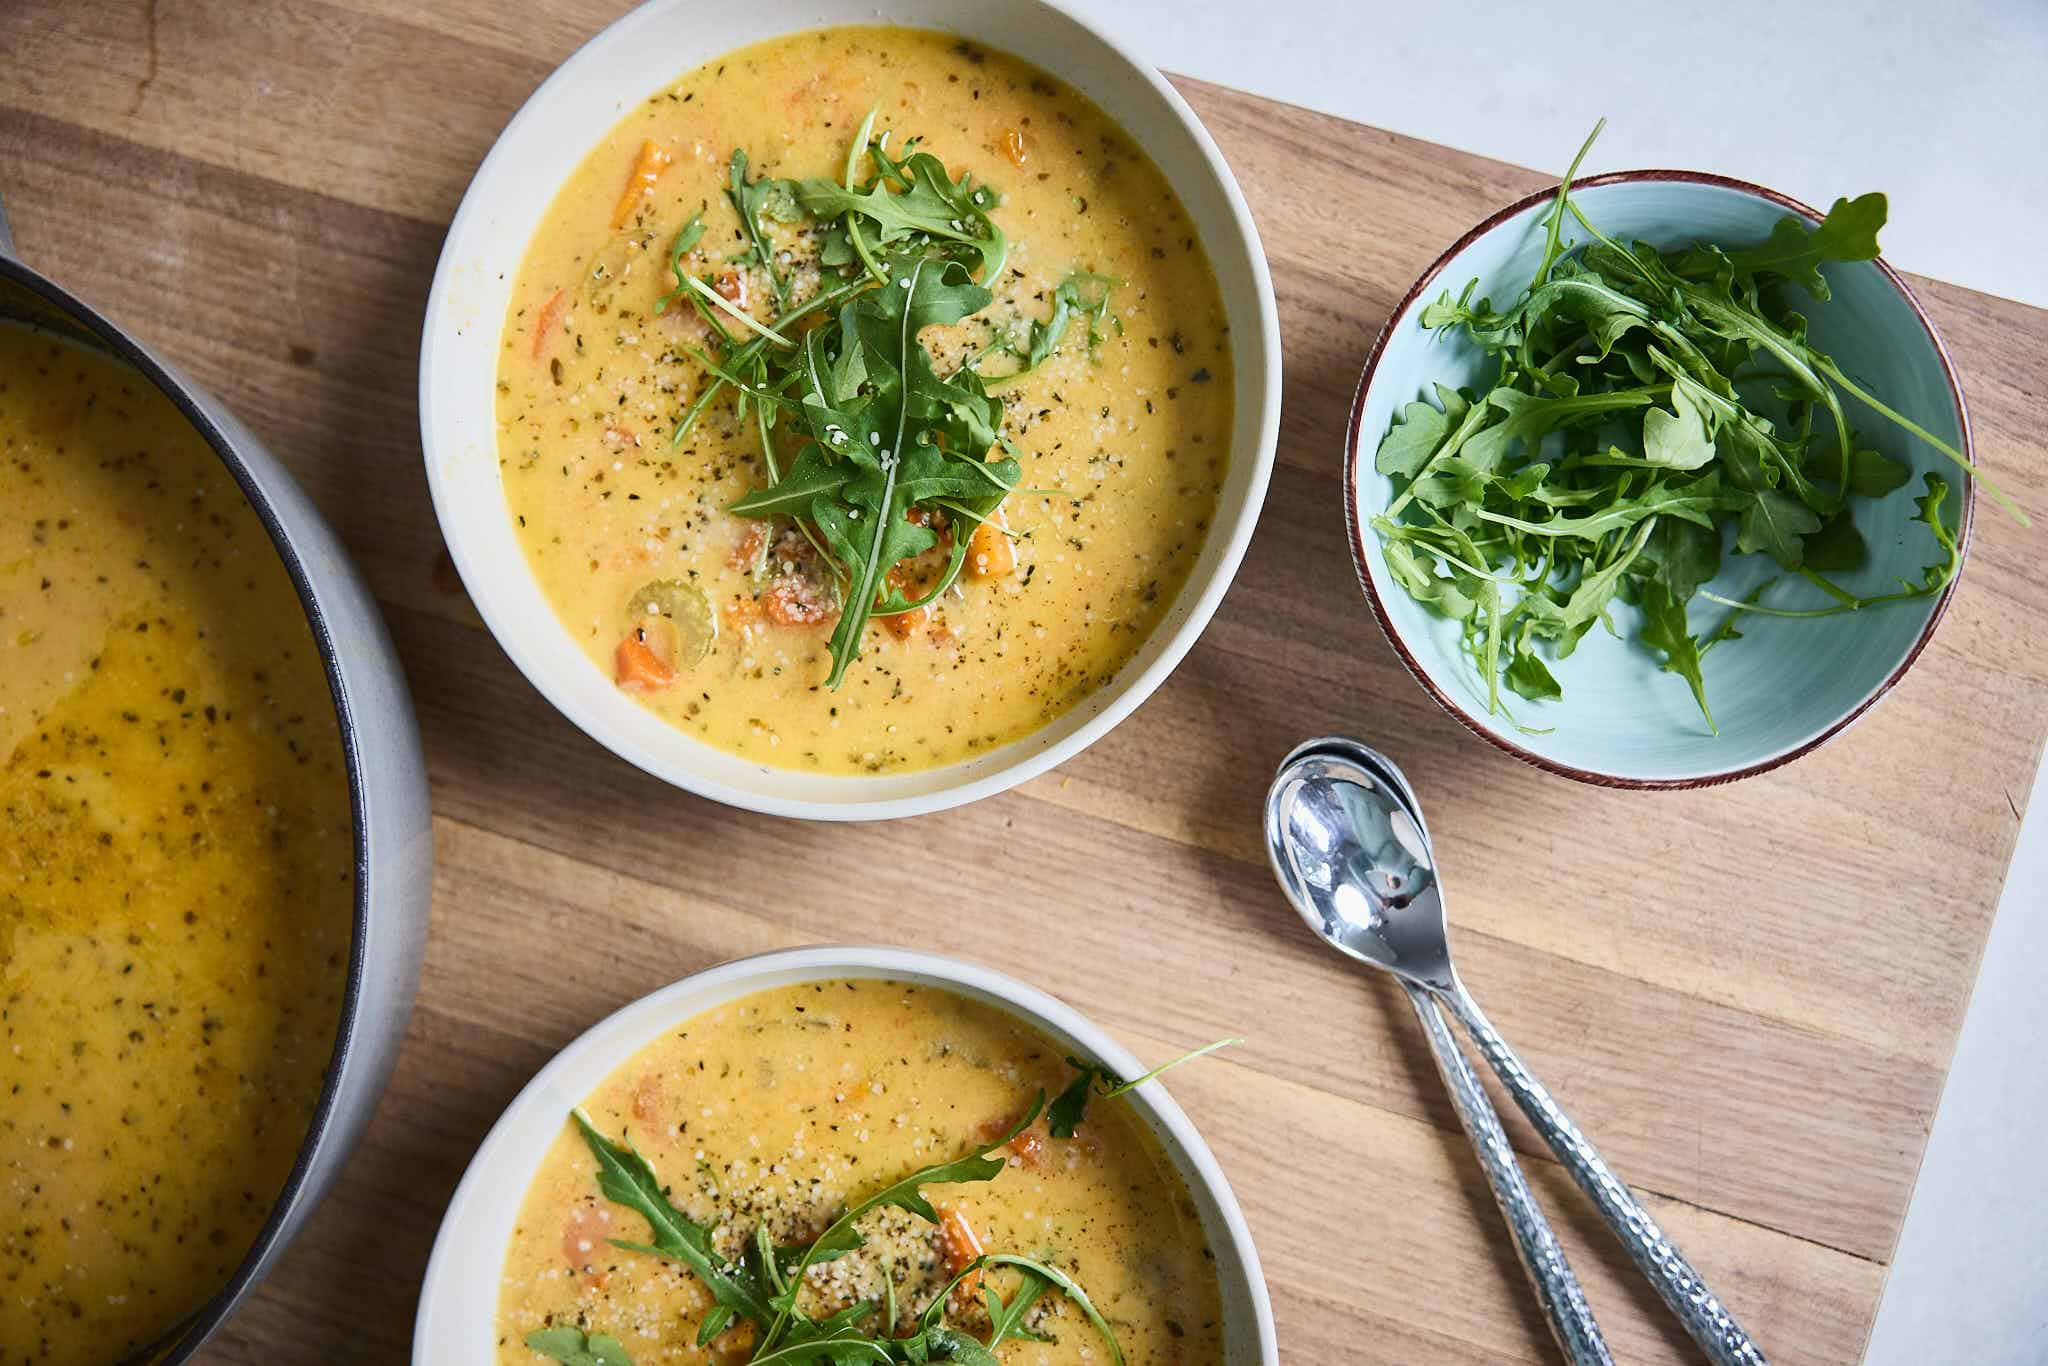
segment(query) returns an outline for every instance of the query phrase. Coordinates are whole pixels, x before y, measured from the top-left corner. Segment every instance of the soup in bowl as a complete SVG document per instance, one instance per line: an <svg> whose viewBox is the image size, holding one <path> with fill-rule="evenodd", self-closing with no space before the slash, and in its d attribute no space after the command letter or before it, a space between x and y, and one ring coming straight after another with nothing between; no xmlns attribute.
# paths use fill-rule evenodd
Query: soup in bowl
<svg viewBox="0 0 2048 1366"><path fill-rule="evenodd" d="M414 1360L456 1362L787 1360L830 1337L845 1359L1248 1363L1276 1361L1268 1301L1242 1218L1210 1154L1160 1087L1124 1051L1057 1001L1000 975L930 955L875 948L815 948L765 955L709 970L630 1006L570 1046L527 1087L483 1145L449 1208L424 1287Z"/></svg>
<svg viewBox="0 0 2048 1366"><path fill-rule="evenodd" d="M943 27L830 26L789 31L777 9L714 18L656 3L623 20L560 69L507 130L457 215L430 305L422 378L423 426L438 515L473 599L514 660L578 725L651 772L720 800L803 816L879 816L931 809L997 791L1076 752L1140 702L1192 643L1242 555L1270 464L1278 371L1269 285L1243 203L1204 134L1167 86L1066 15L1033 3L893 16Z"/></svg>

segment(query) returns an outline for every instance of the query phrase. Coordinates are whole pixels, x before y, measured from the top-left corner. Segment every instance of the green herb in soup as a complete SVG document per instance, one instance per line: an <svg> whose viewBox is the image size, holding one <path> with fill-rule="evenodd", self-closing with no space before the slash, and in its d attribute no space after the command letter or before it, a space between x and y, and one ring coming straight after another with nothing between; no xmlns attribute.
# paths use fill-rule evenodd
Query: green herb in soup
<svg viewBox="0 0 2048 1366"><path fill-rule="evenodd" d="M2025 517L1954 448L1863 390L1810 343L1787 286L1826 301L1821 263L1875 259L1887 204L1880 193L1837 202L1819 227L1788 216L1761 245L1738 249L1703 243L1671 252L1607 237L1580 209L1569 188L1591 136L1566 176L1547 220L1547 246L1530 285L1507 310L1447 292L1421 312L1422 326L1460 333L1495 363L1493 380L1477 392L1435 386L1435 400L1406 403L1377 448L1377 469L1393 479L1397 493L1374 523L1391 577L1429 610L1463 623L1463 643L1498 712L1502 686L1530 701L1563 695L1549 664L1566 658L1618 600L1641 610L1637 641L1686 684L1712 728L1702 663L1750 613L1805 620L1934 596L1946 589L1961 562L1947 480L1929 473L1913 520L1927 527L1927 567L1889 591L1859 597L1827 576L1863 566L1868 551L1853 519L1856 500L1888 496L1908 481L1908 468L1860 442L1844 398L1931 445L1972 474L2024 524ZM1769 555L1782 572L1739 602L1709 590L1731 529L1735 552ZM1727 609L1713 629L1694 635L1686 609L1696 599ZM1567 214L1593 239L1569 252L1561 244ZM1779 580L1807 586L1807 601L1773 593Z"/></svg>
<svg viewBox="0 0 2048 1366"><path fill-rule="evenodd" d="M561 191L516 280L499 367L499 449L508 506L537 581L596 666L670 724L754 760L830 772L877 772L955 762L1029 734L1114 679L1161 621L1203 546L1229 452L1231 351L1221 300L1191 222L1158 169L1085 97L1014 58L929 32L843 27L776 39L694 71L626 117Z"/></svg>
<svg viewBox="0 0 2048 1366"><path fill-rule="evenodd" d="M530 1193L509 1256L500 1338L556 1360L598 1366L662 1360L1000 1363L1005 1343L1031 1343L1031 1361L1182 1362L1221 1359L1214 1278L1187 1193L1132 1117L1118 1109L1085 1114L1091 1091L1106 1101L1230 1040L1210 1045L1127 1082L1092 1060L1066 1059L1077 1080L1046 1105L1054 1055L1042 1039L996 1012L949 994L897 983L845 981L768 991L689 1022L627 1064L577 1111ZM609 1113L621 1132L614 1138L592 1111Z"/></svg>

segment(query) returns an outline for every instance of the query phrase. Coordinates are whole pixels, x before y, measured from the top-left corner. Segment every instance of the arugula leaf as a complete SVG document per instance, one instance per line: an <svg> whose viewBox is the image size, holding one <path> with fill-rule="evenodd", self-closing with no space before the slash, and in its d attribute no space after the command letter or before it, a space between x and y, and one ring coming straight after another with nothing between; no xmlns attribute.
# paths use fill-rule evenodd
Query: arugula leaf
<svg viewBox="0 0 2048 1366"><path fill-rule="evenodd" d="M1723 536L1719 528L1677 518L1663 518L1658 521L1646 547L1646 556L1656 565L1658 574L1674 598L1681 602L1689 601L1699 587L1721 572Z"/></svg>
<svg viewBox="0 0 2048 1366"><path fill-rule="evenodd" d="M662 314L678 300L689 296L688 275L682 265L682 258L694 249L705 233L701 210L692 215L679 230L673 240L668 258L668 268L675 280L674 288L660 297L655 304L655 314Z"/></svg>
<svg viewBox="0 0 2048 1366"><path fill-rule="evenodd" d="M832 463L821 445L806 446L784 477L772 486L753 490L727 507L729 512L752 517L794 516L807 514L817 498L838 494L852 477L845 465Z"/></svg>
<svg viewBox="0 0 2048 1366"><path fill-rule="evenodd" d="M1539 522L1482 508L1476 510L1479 518L1541 538L1565 537L1596 543L1611 533L1633 527L1652 517L1678 517L1711 527L1711 514L1728 506L1730 499L1719 483L1718 475L1712 472L1686 484L1655 484L1640 494L1616 497L1596 512L1575 518L1560 512Z"/></svg>
<svg viewBox="0 0 2048 1366"><path fill-rule="evenodd" d="M983 1295L990 1319L990 1329L986 1342L990 1350L1009 1338L1044 1341L1044 1337L1024 1327L1025 1316L1053 1284L1034 1270L1020 1268L1021 1282L1006 1301L987 1280L983 1281Z"/></svg>
<svg viewBox="0 0 2048 1366"><path fill-rule="evenodd" d="M588 1334L572 1326L562 1325L535 1331L527 1335L523 1343L528 1349L570 1366L634 1366L621 1343L615 1338L605 1334Z"/></svg>
<svg viewBox="0 0 2048 1366"><path fill-rule="evenodd" d="M1812 570L1834 572L1850 571L1861 567L1868 560L1868 548L1850 509L1844 508L1803 539L1801 546L1801 567Z"/></svg>
<svg viewBox="0 0 2048 1366"><path fill-rule="evenodd" d="M1416 400L1403 405L1378 447L1374 466L1380 473L1415 479L1441 444L1451 428L1451 422L1445 411L1423 400Z"/></svg>
<svg viewBox="0 0 2048 1366"><path fill-rule="evenodd" d="M1803 561L1803 538L1821 528L1819 518L1802 503L1772 490L1760 490L1751 495L1741 512L1736 546L1741 552L1767 552L1785 569L1798 569Z"/></svg>
<svg viewBox="0 0 2048 1366"><path fill-rule="evenodd" d="M1090 271L1076 270L1054 288L1051 311L1045 320L1031 322L1024 346L1004 345L1019 362L1018 368L995 378L1003 383L1012 382L1040 368L1055 355L1069 327L1077 317L1085 321L1087 348L1092 357L1103 338L1103 329L1110 317L1109 308L1112 291L1123 283L1118 279Z"/></svg>
<svg viewBox="0 0 2048 1366"><path fill-rule="evenodd" d="M677 1261L690 1268L713 1296L715 1304L757 1322L767 1322L772 1315L751 1274L726 1262L713 1248L710 1231L692 1221L669 1201L652 1165L632 1145L615 1143L595 1128L579 1107L570 1114L596 1162L598 1190L609 1200L633 1210L648 1221L653 1242L648 1244L612 1239L613 1246Z"/></svg>
<svg viewBox="0 0 2048 1366"><path fill-rule="evenodd" d="M1866 497L1882 497L1907 483L1911 477L1911 468L1904 463L1874 450L1860 449L1853 452L1850 464L1850 492Z"/></svg>
<svg viewBox="0 0 2048 1366"><path fill-rule="evenodd" d="M1690 635L1684 604L1674 599L1663 583L1653 579L1645 583L1641 591L1639 603L1642 613L1641 639L1646 648L1663 653L1659 668L1679 675L1685 679L1710 729L1719 734L1706 698L1701 666L1699 642Z"/></svg>
<svg viewBox="0 0 2048 1366"><path fill-rule="evenodd" d="M1525 641L1518 641L1512 651L1510 661L1502 676L1503 680L1518 695L1530 701L1557 700L1562 697L1562 689L1543 661Z"/></svg>
<svg viewBox="0 0 2048 1366"><path fill-rule="evenodd" d="M1049 1131L1055 1138L1073 1138L1082 1118L1091 1093L1098 1093L1105 1099L1113 1098L1141 1086L1171 1069L1226 1047L1243 1043L1243 1038L1227 1038L1217 1040L1167 1061L1134 1079L1122 1080L1112 1071L1101 1064L1069 1056L1066 1063L1076 1070L1076 1075L1047 1109Z"/></svg>
<svg viewBox="0 0 2048 1366"><path fill-rule="evenodd" d="M774 248L761 226L763 216L787 223L801 217L794 183L787 180L748 177L749 162L745 149L735 148L729 161L727 195L739 217L748 242L747 248L735 260L759 267L769 279L778 308L786 309L790 301L789 284L776 263Z"/></svg>
<svg viewBox="0 0 2048 1366"><path fill-rule="evenodd" d="M1612 412L1648 406L1660 395L1656 386L1548 399L1505 386L1493 389L1486 402L1504 417L1465 441L1459 453L1482 469L1490 470L1498 466L1515 443L1523 444L1533 459L1541 436L1573 424L1599 420Z"/></svg>
<svg viewBox="0 0 2048 1366"><path fill-rule="evenodd" d="M1674 385L1671 396L1672 412L1652 406L1645 414L1643 441L1644 458L1653 465L1688 471L1697 469L1715 459L1716 448L1706 421L1683 385Z"/></svg>
<svg viewBox="0 0 2048 1366"><path fill-rule="evenodd" d="M1787 215L1775 224L1766 242L1754 248L1727 253L1728 264L1738 275L1778 274L1799 284L1815 298L1824 301L1830 298L1829 288L1818 268L1822 263L1873 260L1880 254L1877 235L1888 219L1887 196L1873 191L1853 200L1837 198L1820 226L1810 228L1802 218Z"/></svg>
<svg viewBox="0 0 2048 1366"><path fill-rule="evenodd" d="M990 215L1001 199L991 187L978 183L966 172L954 181L936 156L921 152L911 155L900 167L908 188L892 189L888 178L860 190L823 177L806 178L796 189L797 200L807 212L824 220L854 215L872 225L878 244L885 245L918 236L963 247L975 258L977 273L983 281L992 281L1001 270L1008 248L1006 237Z"/></svg>
<svg viewBox="0 0 2048 1366"><path fill-rule="evenodd" d="M1073 1138L1085 1111L1092 1089L1099 1079L1105 1085L1114 1084L1115 1075L1099 1065L1070 1056L1067 1061L1076 1071L1074 1078L1054 1099L1047 1111L1049 1131L1056 1138Z"/></svg>
<svg viewBox="0 0 2048 1366"><path fill-rule="evenodd" d="M1475 599L1462 590L1455 579L1443 577L1434 572L1435 557L1425 559L1402 540L1389 540L1383 544L1383 555L1394 577L1415 600L1454 620L1461 620L1470 617L1475 607Z"/></svg>
<svg viewBox="0 0 2048 1366"><path fill-rule="evenodd" d="M1008 1254L992 1254L983 1259L986 1264L1017 1267L1040 1277L1062 1292L1083 1314L1095 1328L1107 1348L1112 1366L1122 1366L1124 1358L1113 1330L1079 1284L1064 1272L1044 1262Z"/></svg>
<svg viewBox="0 0 2048 1366"><path fill-rule="evenodd" d="M932 1359L957 1363L961 1366L1002 1366L1000 1358L978 1340L960 1331L941 1325L932 1330L928 1337Z"/></svg>

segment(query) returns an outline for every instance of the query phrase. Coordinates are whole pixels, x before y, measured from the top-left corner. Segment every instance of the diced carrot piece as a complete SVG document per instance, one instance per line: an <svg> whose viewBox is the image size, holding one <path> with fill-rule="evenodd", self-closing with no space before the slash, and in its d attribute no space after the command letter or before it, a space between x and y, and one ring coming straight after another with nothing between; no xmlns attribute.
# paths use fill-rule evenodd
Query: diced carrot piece
<svg viewBox="0 0 2048 1366"><path fill-rule="evenodd" d="M961 1206L957 1204L942 1204L937 1207L940 1215L939 1233L942 1253L949 1275L958 1275L984 1253L984 1247ZM971 1302L978 1293L980 1273L976 1271L961 1281L959 1288Z"/></svg>
<svg viewBox="0 0 2048 1366"><path fill-rule="evenodd" d="M570 301L570 291L565 287L555 291L543 305L536 319L531 348L532 357L537 360L543 356L548 342L562 320Z"/></svg>
<svg viewBox="0 0 2048 1366"><path fill-rule="evenodd" d="M615 653L615 678L618 686L626 691L651 692L668 687L676 681L676 674L669 662L661 657L647 642L645 630L636 628L622 639Z"/></svg>
<svg viewBox="0 0 2048 1366"><path fill-rule="evenodd" d="M744 531L728 556L727 563L730 569L741 572L750 572L760 563L767 535L766 524L758 520L751 520L746 523Z"/></svg>
<svg viewBox="0 0 2048 1366"><path fill-rule="evenodd" d="M1046 1149L1044 1138L1034 1128L1025 1131L1009 1142L1008 1147L1023 1167L1035 1170L1042 1164Z"/></svg>
<svg viewBox="0 0 2048 1366"><path fill-rule="evenodd" d="M1014 166L1021 168L1027 163L1028 155L1023 134L1020 129L1012 128L1003 131L999 138L998 145L1001 152Z"/></svg>
<svg viewBox="0 0 2048 1366"><path fill-rule="evenodd" d="M993 517L977 525L970 539L966 567L972 576L978 578L1004 577L1015 570L1015 552L1004 529L1003 515L999 510Z"/></svg>
<svg viewBox="0 0 2048 1366"><path fill-rule="evenodd" d="M650 1071L638 1080L633 1091L632 1110L635 1118L646 1124L654 1124L660 1119L661 1091L661 1075Z"/></svg>
<svg viewBox="0 0 2048 1366"><path fill-rule="evenodd" d="M732 627L743 627L756 624L762 619L762 608L757 599L735 595L732 599L728 600L722 609L726 623Z"/></svg>
<svg viewBox="0 0 2048 1366"><path fill-rule="evenodd" d="M629 175L626 185L615 207L610 226L615 230L622 228L637 208L643 196L654 186L661 174L673 161L673 154L653 140L643 142Z"/></svg>
<svg viewBox="0 0 2048 1366"><path fill-rule="evenodd" d="M735 267L729 265L717 278L715 286L716 292L742 310L748 308L749 294L746 275Z"/></svg>
<svg viewBox="0 0 2048 1366"><path fill-rule="evenodd" d="M929 621L932 615L932 609L928 604L907 612L893 613L879 618L886 629L899 640L908 639Z"/></svg>
<svg viewBox="0 0 2048 1366"><path fill-rule="evenodd" d="M1046 1152L1046 1144L1035 1123L1010 1139L1006 1146L1024 1167L1035 1169L1039 1166ZM977 1131L984 1140L991 1141L1013 1129L1021 1115L1011 1114L1000 1119L982 1123Z"/></svg>
<svg viewBox="0 0 2048 1366"><path fill-rule="evenodd" d="M609 1277L600 1264L609 1247L608 1239L614 1235L607 1212L586 1201L579 1201L572 1209L564 1224L561 1243L563 1255L573 1270L588 1277L593 1285L602 1287Z"/></svg>

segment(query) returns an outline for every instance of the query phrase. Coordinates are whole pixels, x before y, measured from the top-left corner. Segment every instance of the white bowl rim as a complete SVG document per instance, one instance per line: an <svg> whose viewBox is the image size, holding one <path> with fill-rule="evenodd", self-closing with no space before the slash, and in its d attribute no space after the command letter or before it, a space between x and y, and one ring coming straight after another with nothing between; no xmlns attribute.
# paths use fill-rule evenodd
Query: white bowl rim
<svg viewBox="0 0 2048 1366"><path fill-rule="evenodd" d="M1533 767L1587 784L1625 790L1688 790L1722 785L1779 768L1823 745L1864 715L1902 679L1927 645L1950 605L1967 561L1974 524L1976 481L1965 468L1957 471L1961 492L1957 571L1933 604L1923 628L1895 667L1844 714L1799 743L1746 764L1684 776L1654 778L1617 774L1568 764L1538 753L1491 729L1430 675L1404 641L1380 595L1364 539L1365 528L1358 515L1364 434L1361 429L1369 389L1394 328L1442 273L1474 242L1521 214L1556 197L1557 184L1525 195L1491 214L1458 237L1425 270L1395 304L1367 356L1354 396L1347 428L1342 479L1344 512L1355 573L1375 620L1404 667L1434 701L1475 736ZM1665 168L1614 171L1573 180L1573 190L1642 182L1695 184L1737 191L1767 201L1818 225L1825 216L1799 200L1759 184L1715 173ZM1959 450L1971 465L1977 464L1971 421L1963 390L1946 343L1904 276L1880 256L1869 261L1897 291L1924 330L1940 362L1958 420Z"/></svg>
<svg viewBox="0 0 2048 1366"><path fill-rule="evenodd" d="M983 995L1032 1027L1076 1040L1096 1058L1129 1077L1143 1074L1144 1064L1084 1015L1049 993L999 971L955 957L876 944L829 944L768 951L723 962L685 977L625 1005L588 1028L539 1070L504 1110L474 1154L443 1215L422 1285L412 1341L414 1366L447 1366L420 1357L439 1312L475 1314L475 1306L454 1305L444 1311L435 1287L461 1252L453 1242L454 1230L471 1206L504 1200L508 1173L517 1173L516 1197L522 1199L546 1150L519 1153L514 1129L521 1118L559 1088L585 1094L673 1023L685 1000L732 988L734 1000L750 981L763 981L792 971L815 974L818 981L846 971L881 980L925 980ZM1255 1318L1253 1326L1262 1366L1277 1366L1279 1358L1270 1295L1247 1222L1219 1163L1188 1117L1155 1078L1127 1093L1135 1107L1155 1121L1177 1170L1195 1177L1221 1216L1225 1233L1244 1275ZM486 1311L495 1321L495 1301Z"/></svg>
<svg viewBox="0 0 2048 1366"><path fill-rule="evenodd" d="M1251 473L1219 557L1177 627L1148 667L1105 686L1098 710L1065 737L954 786L886 799L811 800L773 796L702 775L635 749L605 717L579 705L550 678L544 662L476 588L489 570L458 535L449 535L447 509L461 493L444 475L434 394L436 354L450 344L453 249L473 217L482 212L476 188L489 177L515 174L516 143L545 94L593 59L594 49L643 22L662 0L647 0L594 35L551 72L508 122L475 172L448 229L429 293L421 344L419 399L423 455L432 503L451 558L489 632L524 676L562 715L614 754L664 782L723 804L773 815L816 820L881 820L940 811L995 795L1049 771L1087 748L1136 710L1180 664L1206 628L1235 578L1260 516L1276 456L1281 404L1282 341L1269 265L1252 215L1240 187L1207 129L1172 84L1119 40L1075 10L1075 0L1006 0L1057 14L1091 35L1144 82L1185 130L1212 175L1229 211L1225 228L1235 239L1204 244L1242 249L1256 305L1256 326L1266 363L1255 392L1259 414L1255 448L1231 456L1251 460ZM1215 536L1224 518L1221 506L1208 534ZM1183 599L1194 585L1191 578L1175 597ZM1240 376L1238 398L1248 389ZM592 131L592 146L605 130ZM1242 347L1232 361L1243 365Z"/></svg>

